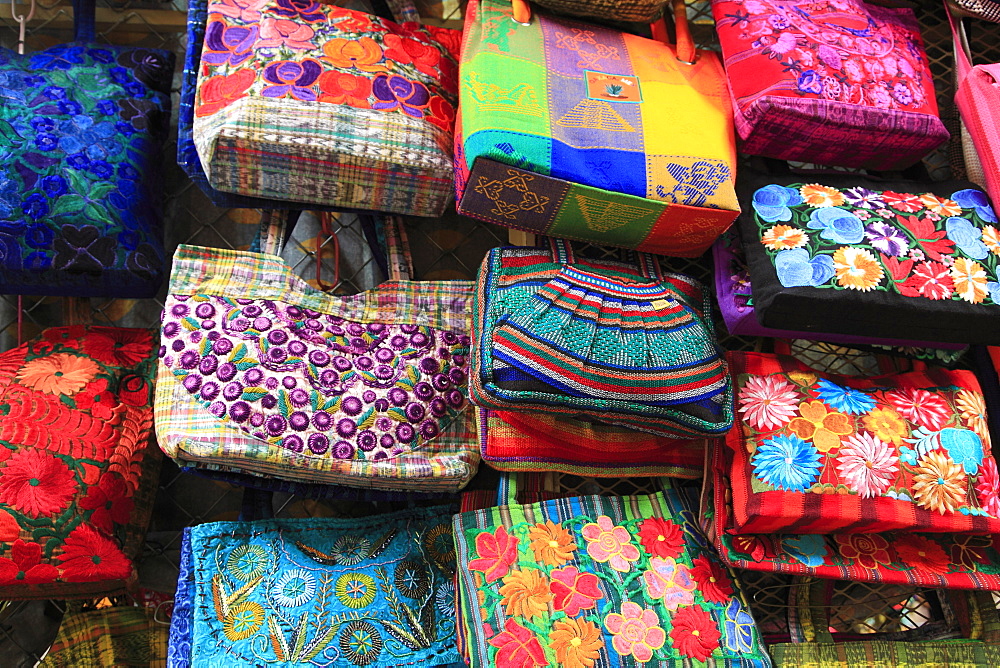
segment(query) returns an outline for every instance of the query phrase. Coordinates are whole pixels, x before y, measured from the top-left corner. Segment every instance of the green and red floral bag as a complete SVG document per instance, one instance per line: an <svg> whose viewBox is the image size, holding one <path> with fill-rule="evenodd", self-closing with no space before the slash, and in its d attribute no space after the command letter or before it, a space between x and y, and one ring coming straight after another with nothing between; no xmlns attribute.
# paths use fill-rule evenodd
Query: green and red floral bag
<svg viewBox="0 0 1000 668"><path fill-rule="evenodd" d="M136 573L133 561L142 544L155 492L160 452L149 444L152 426L151 383L155 362L152 336L148 330L77 326L47 329L40 337L0 355L0 599L89 597L120 591L133 583Z"/></svg>
<svg viewBox="0 0 1000 668"><path fill-rule="evenodd" d="M456 515L454 532L459 563L459 622L467 638L469 666L588 668L632 667L646 665L770 666L749 608L694 521L679 492L668 490L658 494L621 497L588 496L557 499L529 505L513 504Z"/></svg>

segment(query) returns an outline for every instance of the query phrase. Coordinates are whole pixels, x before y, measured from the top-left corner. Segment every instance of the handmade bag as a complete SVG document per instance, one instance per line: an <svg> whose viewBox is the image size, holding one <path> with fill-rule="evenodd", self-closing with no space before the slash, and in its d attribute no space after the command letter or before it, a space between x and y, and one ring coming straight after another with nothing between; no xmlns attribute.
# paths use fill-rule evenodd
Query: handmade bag
<svg viewBox="0 0 1000 668"><path fill-rule="evenodd" d="M97 595L118 593L135 584L136 573L134 561L142 546L157 484L160 453L150 442L152 424L151 385L154 362L152 336L148 330L76 326L46 329L38 338L0 354L0 549L0 597L5 599L92 598Z"/></svg>
<svg viewBox="0 0 1000 668"><path fill-rule="evenodd" d="M275 0L244 6L229 0L210 0L194 110L193 137L201 163L211 185L218 190L269 199L422 216L440 216L450 198L453 179L452 154L458 36L456 31L407 23L400 25L372 15L315 2L294 6Z"/></svg>
<svg viewBox="0 0 1000 668"><path fill-rule="evenodd" d="M980 19L994 23L1000 23L1000 4L994 0L947 0L947 5L948 11L952 12L954 16Z"/></svg>
<svg viewBox="0 0 1000 668"><path fill-rule="evenodd" d="M914 12L908 8L879 6L858 0L847 0L836 5L817 5L798 0L766 0L748 5L737 0L713 0L712 8L725 61L741 152L797 161L885 170L902 169L916 162L950 137L939 117L932 76Z"/></svg>
<svg viewBox="0 0 1000 668"><path fill-rule="evenodd" d="M800 533L869 532L896 530L987 533L1000 531L1000 503L996 463L992 457L985 403L973 372L930 368L924 371L870 378L854 378L817 372L787 356L732 352L727 355L733 375L738 419L725 441L736 531L744 533L796 532Z"/></svg>
<svg viewBox="0 0 1000 668"><path fill-rule="evenodd" d="M468 663L473 668L508 665L595 666L680 665L696 661L716 665L771 666L746 602L714 554L677 491L669 490L651 495L620 497L583 496L526 505L514 504L455 515L454 531L459 565L459 621L468 636Z"/></svg>
<svg viewBox="0 0 1000 668"><path fill-rule="evenodd" d="M668 0L536 0L535 4L550 10L570 16L595 18L616 21L626 21L642 23L649 23L659 18L662 14L666 6L670 4Z"/></svg>
<svg viewBox="0 0 1000 668"><path fill-rule="evenodd" d="M166 664L168 641L168 626L157 622L154 608L123 605L86 611L75 609L68 610L60 623L58 635L42 661L37 664L39 668L120 668L124 666L131 668L160 668Z"/></svg>
<svg viewBox="0 0 1000 668"><path fill-rule="evenodd" d="M748 172L738 187L746 209L738 224L752 282L754 307L759 323L771 328L888 338L961 343L1000 343L1000 284L997 273L1000 262L1000 225L984 191L965 181L934 182L880 181L857 175L807 174L768 175Z"/></svg>
<svg viewBox="0 0 1000 668"><path fill-rule="evenodd" d="M538 13L527 26L512 21L509 0L470 1L466 13L460 84L461 114L456 137L458 212L498 224L542 234L683 257L700 256L740 211L734 193L735 151L731 112L719 60L711 51L695 50L686 26L683 2L675 1L679 37L677 47L613 30Z"/></svg>
<svg viewBox="0 0 1000 668"><path fill-rule="evenodd" d="M0 78L3 88L0 118L4 162L0 174L0 293L135 298L154 297L163 279L164 249L156 163L170 115L170 92L174 55L166 51L105 45L94 41L95 0L74 0L75 41L25 56L0 48Z"/></svg>
<svg viewBox="0 0 1000 668"><path fill-rule="evenodd" d="M164 316L157 389L157 432L162 450L180 463L303 482L410 491L456 491L475 474L479 458L472 413L465 399L469 346L471 283L390 281L373 290L341 298L315 290L296 276L280 257L268 254L180 246L176 252Z"/></svg>
<svg viewBox="0 0 1000 668"><path fill-rule="evenodd" d="M577 258L568 242L553 240L547 248L500 247L491 250L482 263L476 288L470 392L476 405L501 410L533 410L601 421L666 436L691 438L728 431L732 418L730 380L714 339L708 304L698 283L682 275L662 273L652 256L642 255L639 264Z"/></svg>
<svg viewBox="0 0 1000 668"><path fill-rule="evenodd" d="M483 461L493 468L504 472L541 472L554 471L581 476L606 477L670 477L698 479L704 475L705 440L671 439L612 425L582 421L563 415L551 415L529 411L496 411L479 408L477 414L479 440Z"/></svg>
<svg viewBox="0 0 1000 668"><path fill-rule="evenodd" d="M404 665L444 666L461 660L455 647L454 599L455 547L450 522L453 506L436 506L354 519L311 518L209 523L186 529L175 607L171 622L169 667L201 666L322 665L385 667Z"/></svg>

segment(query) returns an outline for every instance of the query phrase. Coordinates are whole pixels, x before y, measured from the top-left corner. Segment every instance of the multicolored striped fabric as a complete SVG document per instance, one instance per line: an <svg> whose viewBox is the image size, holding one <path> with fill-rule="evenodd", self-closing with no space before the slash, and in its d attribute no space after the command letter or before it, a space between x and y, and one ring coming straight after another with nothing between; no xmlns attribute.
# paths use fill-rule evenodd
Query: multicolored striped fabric
<svg viewBox="0 0 1000 668"><path fill-rule="evenodd" d="M702 253L740 212L735 193L735 141L730 104L719 59L710 51L697 51L692 64L682 62L675 47L615 30L539 13L526 26L513 21L511 4L503 0L470 1L466 13L460 87L461 115L456 155L459 173L459 212L498 224L543 234L691 258Z"/></svg>
<svg viewBox="0 0 1000 668"><path fill-rule="evenodd" d="M166 665L168 638L168 627L155 621L155 610L147 607L117 606L84 612L77 610L69 610L61 621L58 634L45 658L38 664L39 668L120 668L125 665L134 668L161 668Z"/></svg>
<svg viewBox="0 0 1000 668"><path fill-rule="evenodd" d="M540 249L508 247L493 249L484 260L477 284L470 389L476 405L501 410L531 410L590 418L665 436L686 437L724 433L732 423L731 390L724 360L720 359L701 286L683 275L663 275L653 258L644 255L642 267L614 261L574 258L567 242L555 242L552 248Z"/></svg>
<svg viewBox="0 0 1000 668"><path fill-rule="evenodd" d="M300 482L415 491L456 491L475 474L479 458L472 414L464 400L467 345L463 338L469 329L471 283L389 281L373 291L340 298L315 290L295 276L279 257L264 254L181 246L176 253L165 317L156 398L157 433L162 450L183 465L242 472ZM435 341L435 347L451 351L445 357L419 356L418 349ZM284 374L270 381L272 368Z"/></svg>
<svg viewBox="0 0 1000 668"><path fill-rule="evenodd" d="M457 90L457 31L408 23L400 25L378 17L314 1L262 0L248 4L227 0L210 0L193 119L193 139L210 185L221 191L269 199L422 216L440 216L450 199L452 183L452 133Z"/></svg>

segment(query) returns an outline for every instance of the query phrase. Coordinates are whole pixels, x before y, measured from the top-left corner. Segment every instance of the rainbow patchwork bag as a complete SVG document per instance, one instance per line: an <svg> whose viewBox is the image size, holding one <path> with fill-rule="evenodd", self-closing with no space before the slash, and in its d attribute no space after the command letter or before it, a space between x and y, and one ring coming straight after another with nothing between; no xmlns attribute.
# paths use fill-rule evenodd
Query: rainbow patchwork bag
<svg viewBox="0 0 1000 668"><path fill-rule="evenodd" d="M683 1L675 3L680 38L676 47L607 28L539 13L526 26L513 21L509 0L470 2L466 12L460 88L461 114L456 133L456 178L459 212L497 224L541 234L683 257L700 256L739 213L735 192L735 144L731 111L720 61L712 52L695 50L686 27Z"/></svg>
<svg viewBox="0 0 1000 668"><path fill-rule="evenodd" d="M691 438L727 432L732 423L731 388L725 362L720 358L711 323L709 307L700 285L685 276L663 273L653 257L642 253L639 263L577 258L568 242L553 240L548 248L501 247L490 250L480 269L474 302L473 341L470 392L476 405L501 410L531 410L591 419L671 437Z"/></svg>

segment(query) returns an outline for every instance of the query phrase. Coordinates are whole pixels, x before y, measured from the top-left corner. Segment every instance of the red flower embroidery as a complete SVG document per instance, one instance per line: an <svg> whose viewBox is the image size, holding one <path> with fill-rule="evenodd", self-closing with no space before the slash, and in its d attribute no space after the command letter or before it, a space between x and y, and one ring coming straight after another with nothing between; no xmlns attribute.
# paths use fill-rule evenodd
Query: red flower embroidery
<svg viewBox="0 0 1000 668"><path fill-rule="evenodd" d="M386 59L395 61L401 64L412 64L421 72L435 78L439 76L437 66L441 58L440 52L434 47L417 39L391 34L387 34L384 39L384 54Z"/></svg>
<svg viewBox="0 0 1000 668"><path fill-rule="evenodd" d="M489 644L498 649L493 661L498 668L530 668L549 665L542 648L538 640L531 631L517 623L512 618L508 618L505 624L504 631L489 639Z"/></svg>
<svg viewBox="0 0 1000 668"><path fill-rule="evenodd" d="M639 524L639 539L642 546L649 555L664 558L676 558L680 553L683 547L684 539L682 529L675 523L659 518L647 518Z"/></svg>
<svg viewBox="0 0 1000 668"><path fill-rule="evenodd" d="M919 218L915 216L897 216L897 220L907 228L916 239L917 243L932 260L942 261L942 255L950 255L954 250L954 243L946 237L947 232L936 228L933 222L926 218Z"/></svg>
<svg viewBox="0 0 1000 668"><path fill-rule="evenodd" d="M367 78L340 71L325 71L317 80L321 92L318 101L336 104L344 104L358 108L371 108L368 98L371 94L371 81Z"/></svg>
<svg viewBox="0 0 1000 668"><path fill-rule="evenodd" d="M425 117L429 122L442 129L449 132L454 128L455 112L453 105L444 98L440 96L435 96L431 98L429 105L429 115Z"/></svg>
<svg viewBox="0 0 1000 668"><path fill-rule="evenodd" d="M694 565L690 572L698 584L701 592L705 599L717 603L726 603L733 595L733 589L728 575L720 564L703 556L694 559Z"/></svg>
<svg viewBox="0 0 1000 668"><path fill-rule="evenodd" d="M105 327L92 327L83 344L84 352L95 359L107 365L123 367L131 367L141 362L150 355L152 347L152 338L149 330Z"/></svg>
<svg viewBox="0 0 1000 668"><path fill-rule="evenodd" d="M551 571L550 591L553 595L553 607L557 610L561 610L571 617L578 615L581 610L591 609L596 606L596 601L604 597L598 585L599 581L598 577L592 573L581 573L574 565Z"/></svg>
<svg viewBox="0 0 1000 668"><path fill-rule="evenodd" d="M886 204L898 210L910 213L914 213L923 209L924 205L916 195L905 193L899 193L892 191L883 191L882 198Z"/></svg>
<svg viewBox="0 0 1000 668"><path fill-rule="evenodd" d="M70 348L76 349L78 341L86 335L87 329L81 325L74 325L66 327L54 327L45 330L42 335L45 340L54 344L58 343Z"/></svg>
<svg viewBox="0 0 1000 668"><path fill-rule="evenodd" d="M123 579L128 578L132 571L132 564L115 543L88 524L81 524L68 536L63 546L62 554L58 558L61 562L63 579L70 582L80 582Z"/></svg>
<svg viewBox="0 0 1000 668"><path fill-rule="evenodd" d="M67 508L77 491L77 485L74 474L63 461L44 451L31 448L25 448L14 453L0 472L0 502L32 518L37 518L43 515L53 515Z"/></svg>
<svg viewBox="0 0 1000 668"><path fill-rule="evenodd" d="M511 535L503 525L497 527L494 533L485 532L476 536L476 549L479 556L469 562L469 570L483 572L487 583L497 580L505 576L517 558L518 538Z"/></svg>
<svg viewBox="0 0 1000 668"><path fill-rule="evenodd" d="M118 396L122 403L135 407L147 407L150 401L150 384L143 376L135 374L131 374L123 377L119 385Z"/></svg>
<svg viewBox="0 0 1000 668"><path fill-rule="evenodd" d="M933 300L939 300L948 299L954 291L954 283L948 267L939 262L928 261L917 264L912 275L904 282L899 285L900 293L906 296L921 296Z"/></svg>
<svg viewBox="0 0 1000 668"><path fill-rule="evenodd" d="M699 606L695 605L679 608L672 621L673 628L670 633L673 646L680 654L705 662L718 646L721 634L716 623L712 619L710 614Z"/></svg>
<svg viewBox="0 0 1000 668"><path fill-rule="evenodd" d="M951 569L951 563L948 555L938 543L925 537L912 535L904 535L894 542L893 546L898 557L905 565L937 574L947 574Z"/></svg>
<svg viewBox="0 0 1000 668"><path fill-rule="evenodd" d="M8 512L4 510L0 510L0 542L5 543L10 543L19 538L20 534L21 528L17 520ZM10 451L0 447L0 451L8 452Z"/></svg>
<svg viewBox="0 0 1000 668"><path fill-rule="evenodd" d="M109 533L113 533L114 525L126 525L130 519L134 504L129 495L129 490L122 478L117 475L105 474L101 479L99 484L90 488L86 496L79 501L78 505L81 509L93 511L89 519L91 524Z"/></svg>
<svg viewBox="0 0 1000 668"><path fill-rule="evenodd" d="M846 560L862 567L872 569L877 568L879 564L888 565L891 561L888 551L889 544L882 536L875 534L835 534L833 537L841 556Z"/></svg>
<svg viewBox="0 0 1000 668"><path fill-rule="evenodd" d="M118 405L116 394L107 390L108 383L107 379L99 379L87 385L75 398L77 409L88 411L96 418L108 420L113 416L113 408Z"/></svg>
<svg viewBox="0 0 1000 668"><path fill-rule="evenodd" d="M195 109L195 116L200 117L210 116L239 99L245 97L250 86L254 83L256 76L253 70L247 69L242 69L230 75L213 77L206 80L198 89L199 102Z"/></svg>
<svg viewBox="0 0 1000 668"><path fill-rule="evenodd" d="M41 545L17 539L12 545L9 559L0 559L0 584L6 585L19 584L36 584L54 581L58 576L58 569L53 565L46 563L41 563Z"/></svg>

